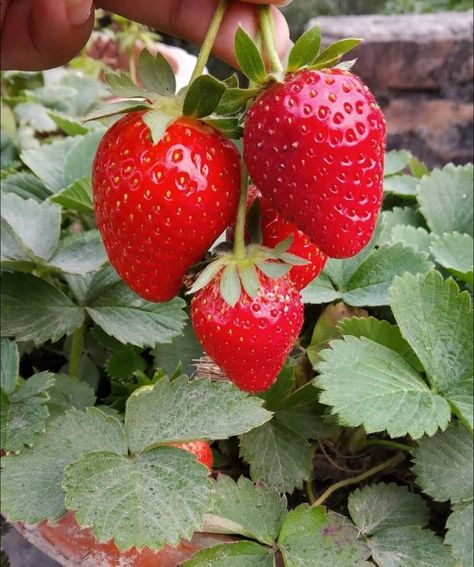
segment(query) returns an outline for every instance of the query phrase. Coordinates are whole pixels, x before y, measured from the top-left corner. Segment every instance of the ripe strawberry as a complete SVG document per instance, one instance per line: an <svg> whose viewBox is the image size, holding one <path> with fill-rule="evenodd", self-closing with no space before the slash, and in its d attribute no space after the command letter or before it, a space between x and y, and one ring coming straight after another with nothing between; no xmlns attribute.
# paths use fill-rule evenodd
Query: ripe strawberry
<svg viewBox="0 0 474 567"><path fill-rule="evenodd" d="M240 160L236 147L210 126L190 118L180 118L170 124L159 141L153 145L148 127L143 121L143 111L128 113L110 128L101 141L93 165L93 178L94 206L97 223L110 261L124 281L138 294L150 301L169 301L179 292L182 279L189 267L199 261L219 235L233 219L237 206L240 183Z"/></svg>
<svg viewBox="0 0 474 567"><path fill-rule="evenodd" d="M323 71L303 70L288 74L283 83L274 83L259 97L247 116L244 132L244 154L251 177L263 196L269 199L273 207L287 219L293 222L329 257L340 258L353 256L367 244L373 233L382 198L382 183L385 140L385 122L381 111L367 87L354 74L338 69L328 69Z"/></svg>
<svg viewBox="0 0 474 567"><path fill-rule="evenodd" d="M220 275L195 295L192 302L192 320L196 335L203 348L227 376L233 382L241 389L250 392L261 392L267 390L275 380L297 338L303 322L303 306L300 295L293 286L287 276L274 279L270 278L259 272L260 287L256 296L252 299L243 291L234 307L225 302L220 293Z"/></svg>
<svg viewBox="0 0 474 567"><path fill-rule="evenodd" d="M213 456L212 451L208 443L203 440L198 440L192 442L177 444L173 444L173 446L178 448L183 449L195 455L198 461L204 465L211 471L213 464Z"/></svg>

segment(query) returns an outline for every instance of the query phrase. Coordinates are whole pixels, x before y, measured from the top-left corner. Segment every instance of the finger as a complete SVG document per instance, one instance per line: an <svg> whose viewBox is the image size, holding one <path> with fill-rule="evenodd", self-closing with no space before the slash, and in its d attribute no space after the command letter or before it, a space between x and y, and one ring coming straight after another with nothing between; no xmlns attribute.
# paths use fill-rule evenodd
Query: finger
<svg viewBox="0 0 474 567"><path fill-rule="evenodd" d="M94 19L92 0L13 0L8 6L2 22L1 55L1 69L39 70L58 66L65 63L76 55L86 43L91 33Z"/></svg>
<svg viewBox="0 0 474 567"><path fill-rule="evenodd" d="M150 2L150 0L97 0L96 5L135 21L146 24L163 32L189 41L198 45L202 43L217 5L217 0L162 0L158 2ZM216 56L232 65L237 66L233 50L234 38L240 23L250 35L255 36L258 28L258 20L255 7L246 2L232 1L227 10L214 46L213 52ZM281 58L286 54L289 46L289 32L285 19L274 6L272 10L274 16L277 46Z"/></svg>

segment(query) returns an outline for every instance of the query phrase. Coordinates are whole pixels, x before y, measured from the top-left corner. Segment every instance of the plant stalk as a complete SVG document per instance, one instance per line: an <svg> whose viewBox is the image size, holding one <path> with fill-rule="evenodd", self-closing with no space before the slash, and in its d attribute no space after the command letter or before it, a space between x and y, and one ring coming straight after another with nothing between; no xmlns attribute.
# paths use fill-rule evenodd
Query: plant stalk
<svg viewBox="0 0 474 567"><path fill-rule="evenodd" d="M369 446L379 446L388 448L399 451L404 451L409 452L414 448L407 445L400 443L388 440L380 439L369 439L365 441L362 450Z"/></svg>
<svg viewBox="0 0 474 567"><path fill-rule="evenodd" d="M216 38L228 4L228 0L220 0L208 28L205 38L198 55L197 61L190 80L189 85L198 77L202 74L208 59Z"/></svg>
<svg viewBox="0 0 474 567"><path fill-rule="evenodd" d="M391 459L387 460L357 476L342 480L328 487L319 498L315 500L312 506L318 506L324 503L328 497L341 488L354 484L357 484L374 475L387 469L394 467L404 460L404 456L401 452L392 457Z"/></svg>
<svg viewBox="0 0 474 567"><path fill-rule="evenodd" d="M265 5L258 8L259 12L259 22L263 45L267 53L273 71L278 72L283 72L283 68L276 48L274 24L272 9L270 5Z"/></svg>
<svg viewBox="0 0 474 567"><path fill-rule="evenodd" d="M72 337L72 341L70 355L69 373L71 377L75 378L79 378L79 368L80 360L83 348L85 328L86 327L84 322L80 327L75 330Z"/></svg>
<svg viewBox="0 0 474 567"><path fill-rule="evenodd" d="M234 245L233 252L237 259L243 259L245 256L245 230L246 208L248 184L248 173L244 158L242 156L241 177L241 184L235 230L234 239Z"/></svg>

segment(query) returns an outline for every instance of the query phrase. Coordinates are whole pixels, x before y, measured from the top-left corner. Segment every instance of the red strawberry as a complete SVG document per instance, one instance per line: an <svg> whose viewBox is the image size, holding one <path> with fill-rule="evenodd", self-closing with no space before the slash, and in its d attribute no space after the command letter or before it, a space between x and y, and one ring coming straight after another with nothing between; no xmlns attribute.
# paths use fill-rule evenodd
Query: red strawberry
<svg viewBox="0 0 474 567"><path fill-rule="evenodd" d="M384 150L385 144L385 122L381 111L367 87L354 74L338 69L329 69L324 71L304 70L288 74L283 83L275 83L264 92L252 107L247 117L244 132L244 154L251 177L263 195L269 199L273 207L287 219L293 222L328 256L336 258L350 257L359 252L371 238L381 205Z"/></svg>
<svg viewBox="0 0 474 567"><path fill-rule="evenodd" d="M233 218L237 207L240 183L240 164L239 155L234 145L219 134L214 128L194 119L180 118L169 125L161 139L153 145L148 127L143 121L143 112L132 112L119 120L111 127L100 142L93 166L93 186L95 215L110 261L124 281L138 294L150 301L169 301L179 292L182 279L189 267L198 262Z"/></svg>
<svg viewBox="0 0 474 567"><path fill-rule="evenodd" d="M220 293L220 275L195 295L192 302L192 320L196 335L203 348L227 376L232 381L241 389L250 392L261 392L267 390L275 380L297 338L303 322L303 306L299 292L293 286L287 276L275 279L270 278L259 272L260 288L253 300L243 290L234 307L225 302Z"/></svg>
<svg viewBox="0 0 474 567"><path fill-rule="evenodd" d="M212 451L208 443L203 440L198 440L192 442L177 444L173 444L173 446L178 448L183 449L195 455L198 461L204 465L211 471L213 464L213 456Z"/></svg>

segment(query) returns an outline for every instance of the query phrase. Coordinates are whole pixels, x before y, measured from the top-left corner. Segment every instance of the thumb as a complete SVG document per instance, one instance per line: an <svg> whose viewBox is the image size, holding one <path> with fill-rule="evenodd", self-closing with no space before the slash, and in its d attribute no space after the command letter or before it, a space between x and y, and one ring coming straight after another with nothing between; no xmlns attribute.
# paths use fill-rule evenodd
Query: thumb
<svg viewBox="0 0 474 567"><path fill-rule="evenodd" d="M39 70L59 66L70 60L80 51L87 41L92 30L94 19L93 0L10 0L2 3L1 18L1 69Z"/></svg>

